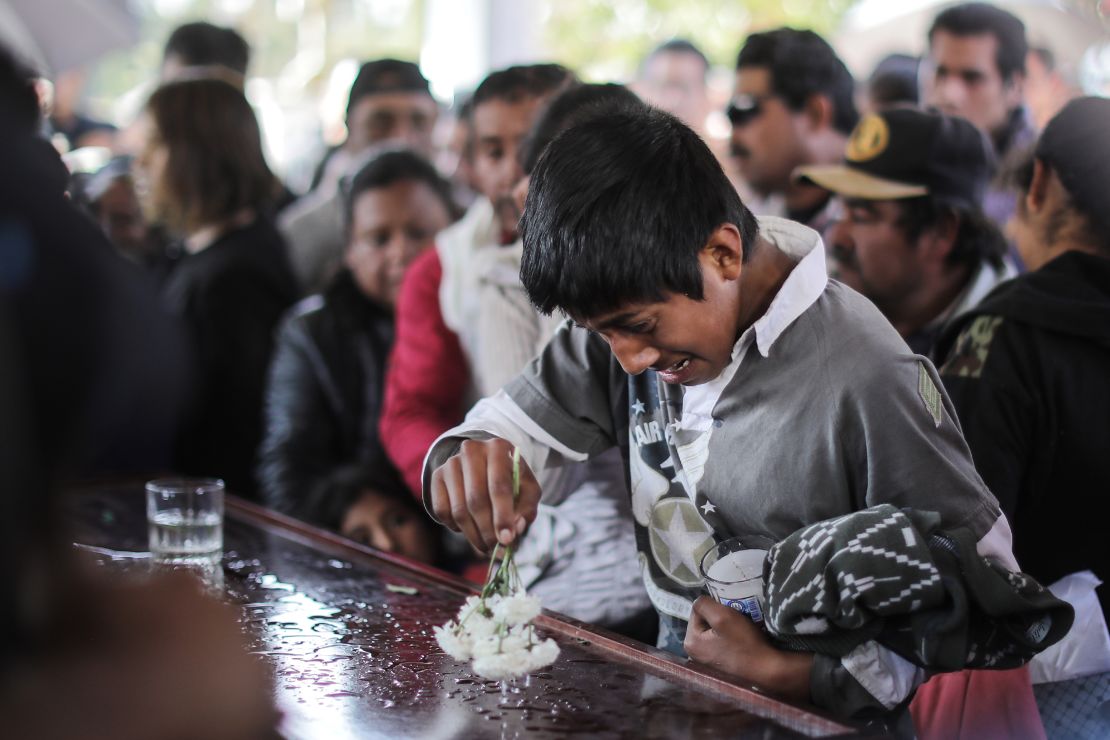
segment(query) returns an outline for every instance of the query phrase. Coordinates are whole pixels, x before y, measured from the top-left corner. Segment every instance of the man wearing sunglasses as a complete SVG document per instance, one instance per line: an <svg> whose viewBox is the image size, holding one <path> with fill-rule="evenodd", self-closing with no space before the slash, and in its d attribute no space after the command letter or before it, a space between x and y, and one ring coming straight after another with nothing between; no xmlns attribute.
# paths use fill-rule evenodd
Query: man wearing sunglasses
<svg viewBox="0 0 1110 740"><path fill-rule="evenodd" d="M792 181L791 174L799 166L835 164L841 161L848 136L859 119L853 98L854 86L851 74L826 41L811 31L782 28L749 36L737 58L734 94L727 111L732 127L730 151L741 175L766 204L758 210L767 215L782 215L822 231L829 222L825 212L830 201L828 192L809 183Z"/></svg>

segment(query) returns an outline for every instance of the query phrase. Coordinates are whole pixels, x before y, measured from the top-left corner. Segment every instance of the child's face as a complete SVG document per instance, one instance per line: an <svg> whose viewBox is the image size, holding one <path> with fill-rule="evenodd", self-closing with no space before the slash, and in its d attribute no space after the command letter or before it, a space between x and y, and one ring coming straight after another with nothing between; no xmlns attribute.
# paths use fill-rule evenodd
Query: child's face
<svg viewBox="0 0 1110 740"><path fill-rule="evenodd" d="M393 496L367 489L345 514L339 530L344 536L386 552L395 553L425 563L434 563L435 549L428 523L414 506Z"/></svg>
<svg viewBox="0 0 1110 740"><path fill-rule="evenodd" d="M478 189L494 206L501 230L507 235L515 234L520 215L513 197L513 189L523 174L519 164L519 148L524 138L528 134L545 98L527 97L515 102L496 99L486 101L475 107L473 114L474 141L473 158L473 176Z"/></svg>
<svg viewBox="0 0 1110 740"><path fill-rule="evenodd" d="M702 384L716 378L730 362L732 349L737 339L739 304L738 278L740 271L739 253L722 263L720 254L708 246L699 254L703 283L703 299L698 301L681 294L667 293L663 301L627 304L610 313L580 322L584 327L600 334L607 342L622 368L630 374L637 375L649 369L656 370L664 382L689 386Z"/></svg>

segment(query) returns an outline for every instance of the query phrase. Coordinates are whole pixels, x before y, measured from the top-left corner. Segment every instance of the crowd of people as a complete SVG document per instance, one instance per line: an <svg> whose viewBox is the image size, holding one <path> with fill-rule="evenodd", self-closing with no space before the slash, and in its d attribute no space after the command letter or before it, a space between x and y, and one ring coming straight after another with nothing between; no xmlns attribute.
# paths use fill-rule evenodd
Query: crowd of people
<svg viewBox="0 0 1110 740"><path fill-rule="evenodd" d="M737 51L727 142L706 134L708 60L690 40L669 40L646 56L634 84L586 84L556 62L494 70L456 107L448 141L433 137L441 110L417 64L389 58L363 63L349 93L346 141L323 157L308 193L294 195L268 167L255 114L244 94L250 47L233 29L187 23L168 39L157 85L127 137L67 111L41 112L31 72L5 52L0 83L3 142L10 168L1 205L4 395L26 389L1 429L19 438L3 477L34 490L85 476L167 472L223 478L232 492L375 547L466 575L495 545L515 542L522 579L547 607L642 640L831 712L923 736L1095 737L1110 730L1110 657L1106 588L1072 607L1085 630L1068 633L1047 587L1086 571L1110 578L1110 552L1099 535L1110 470L1110 99L1075 96L1035 122L1024 91L1027 74L1052 54L1028 48L1022 21L989 3L948 7L929 27L926 57L892 56L858 82L828 42L812 31L782 28L750 34ZM882 506L934 515L929 526L967 547L959 556L993 563L985 581L952 575L969 594L937 644L1005 618L1044 627L1034 640L1008 624L996 661L965 645L959 662L893 647L906 631L939 629L892 618L838 652L773 642L741 615L702 596L696 554L733 535L777 546L820 522L849 532ZM43 131L115 146L117 156L96 173L67 173ZM11 547L38 548L15 521L48 528L49 505L7 516ZM512 448L522 452L525 482L517 502L508 483ZM1101 672L1076 672L1066 656L1101 653ZM439 148L455 149L452 172L435 167ZM1032 657L1062 638L1065 649ZM825 566L840 579L843 560Z"/></svg>

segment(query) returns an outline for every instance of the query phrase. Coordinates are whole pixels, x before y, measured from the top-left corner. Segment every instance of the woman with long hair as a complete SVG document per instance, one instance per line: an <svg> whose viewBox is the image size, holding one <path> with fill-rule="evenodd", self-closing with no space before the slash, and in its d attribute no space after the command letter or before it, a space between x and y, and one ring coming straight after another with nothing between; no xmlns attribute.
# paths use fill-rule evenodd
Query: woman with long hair
<svg viewBox="0 0 1110 740"><path fill-rule="evenodd" d="M264 380L272 349L272 330L285 309L297 299L297 288L288 264L285 246L271 219L272 204L281 186L266 164L254 112L240 90L228 82L211 77L168 82L153 93L145 109L146 142L136 161L137 185L150 216L182 240L185 255L167 280L164 293L170 308L184 319L192 335L195 357L194 398L178 444L177 466L182 473L223 477L232 491L250 496L254 489L252 469L261 434L261 414Z"/></svg>

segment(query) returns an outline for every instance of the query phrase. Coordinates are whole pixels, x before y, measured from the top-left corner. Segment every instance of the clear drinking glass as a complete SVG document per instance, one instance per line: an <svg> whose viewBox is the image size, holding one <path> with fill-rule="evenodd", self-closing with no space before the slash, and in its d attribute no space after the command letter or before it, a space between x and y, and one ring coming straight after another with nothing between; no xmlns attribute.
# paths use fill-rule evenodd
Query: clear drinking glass
<svg viewBox="0 0 1110 740"><path fill-rule="evenodd" d="M154 480L146 484L149 548L156 561L187 563L191 561L218 560L223 552L224 481L217 479L199 479L179 478Z"/></svg>
<svg viewBox="0 0 1110 740"><path fill-rule="evenodd" d="M767 550L750 547L743 538L735 537L722 542L705 552L701 562L701 572L708 592L719 602L745 614L757 624L762 624L765 610L765 600L763 574L763 565L767 555Z"/></svg>

